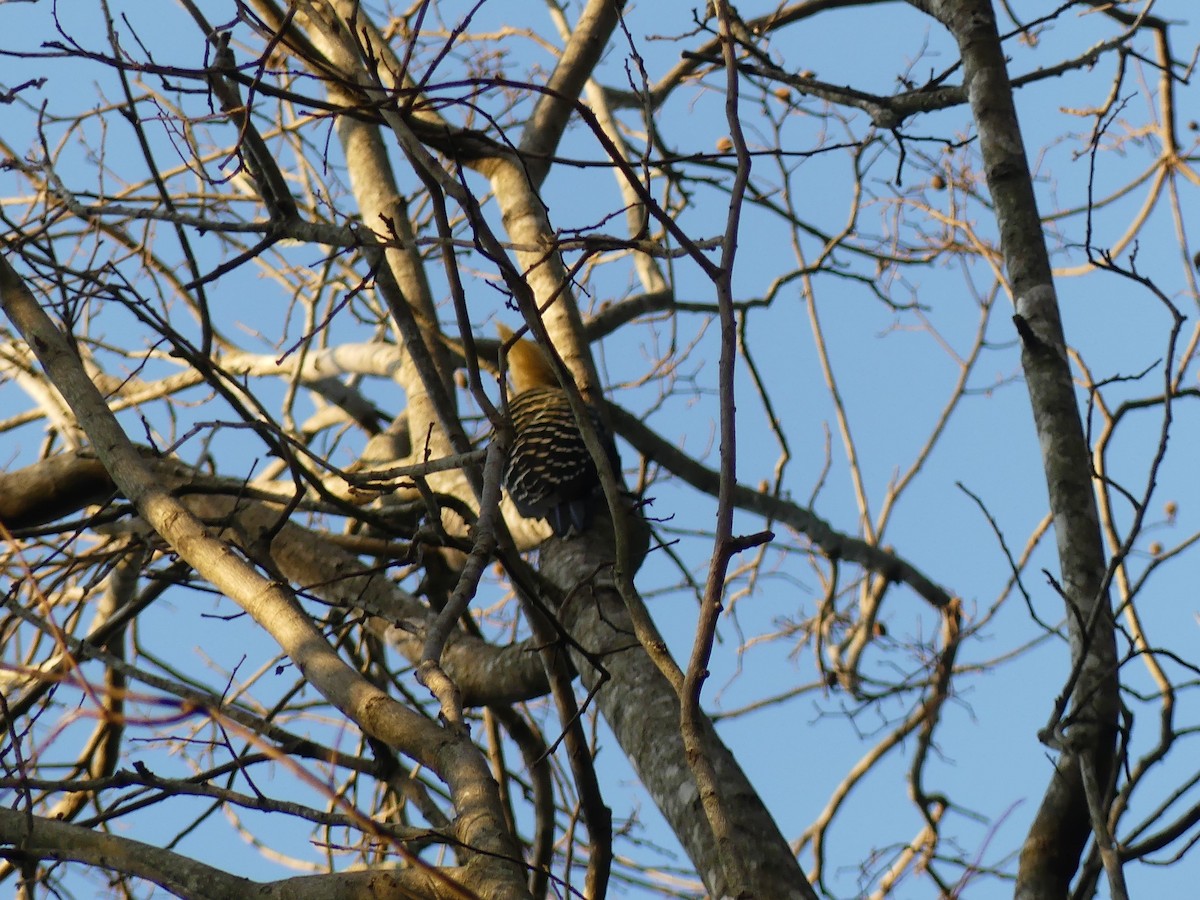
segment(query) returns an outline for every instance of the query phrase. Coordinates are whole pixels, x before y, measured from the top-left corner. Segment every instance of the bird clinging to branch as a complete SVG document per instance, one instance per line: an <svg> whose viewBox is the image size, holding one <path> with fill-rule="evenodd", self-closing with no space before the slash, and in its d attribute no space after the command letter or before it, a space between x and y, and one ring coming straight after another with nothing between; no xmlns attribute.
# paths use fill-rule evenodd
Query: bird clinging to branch
<svg viewBox="0 0 1200 900"><path fill-rule="evenodd" d="M531 340L521 339L511 346L506 357L513 387L509 402L509 410L515 437L504 475L504 484L519 513L528 518L545 518L557 537L573 537L589 528L597 505L603 498L596 466L585 444L569 402L543 350ZM620 460L614 443L596 410L589 407L590 420L605 449L614 472L619 472ZM497 326L503 341L510 341L515 333L502 324Z"/></svg>

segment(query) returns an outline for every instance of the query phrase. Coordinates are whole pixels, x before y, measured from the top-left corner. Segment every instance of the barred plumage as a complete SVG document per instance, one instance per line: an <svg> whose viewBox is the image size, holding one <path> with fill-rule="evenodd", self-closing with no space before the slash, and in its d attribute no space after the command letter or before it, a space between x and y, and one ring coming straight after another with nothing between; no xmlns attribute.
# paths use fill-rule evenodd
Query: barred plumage
<svg viewBox="0 0 1200 900"><path fill-rule="evenodd" d="M505 487L522 517L547 519L557 537L568 537L582 532L590 526L596 503L602 501L598 474L573 415L567 396L554 379L553 372L537 345L522 339L510 349L508 360L516 389L508 404L515 437L504 476ZM619 471L619 459L616 449L597 412L589 408L590 419L607 452L614 471ZM501 328L502 337L511 337L507 329Z"/></svg>

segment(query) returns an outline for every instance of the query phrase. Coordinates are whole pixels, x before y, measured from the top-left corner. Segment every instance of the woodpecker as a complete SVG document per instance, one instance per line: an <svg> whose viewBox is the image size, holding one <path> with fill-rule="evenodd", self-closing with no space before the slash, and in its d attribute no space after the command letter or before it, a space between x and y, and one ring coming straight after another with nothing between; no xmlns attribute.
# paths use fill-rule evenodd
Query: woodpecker
<svg viewBox="0 0 1200 900"><path fill-rule="evenodd" d="M526 518L545 518L557 537L570 537L583 532L590 526L597 502L601 501L600 483L595 464L584 442L567 397L542 349L531 341L521 338L510 349L506 358L514 389L509 399L509 411L514 433L514 440L504 475L504 485L518 511ZM590 420L606 451L614 472L620 470L620 461L614 444L595 409L588 407ZM502 324L497 326L503 340L510 340L514 333Z"/></svg>

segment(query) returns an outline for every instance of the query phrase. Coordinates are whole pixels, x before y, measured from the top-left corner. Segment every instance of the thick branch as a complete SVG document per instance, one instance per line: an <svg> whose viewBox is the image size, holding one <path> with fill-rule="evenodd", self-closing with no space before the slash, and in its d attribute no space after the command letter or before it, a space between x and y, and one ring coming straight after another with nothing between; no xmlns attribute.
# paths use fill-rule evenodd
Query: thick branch
<svg viewBox="0 0 1200 900"><path fill-rule="evenodd" d="M580 654L572 652L572 659L586 687L597 690L596 702L622 748L714 897L734 896L718 861L718 850L687 761L679 726L679 704L676 691L636 640L631 619L610 575L613 555L612 544L601 539L604 529L596 526L586 540L550 541L542 550L542 572L570 598L559 612L562 624L581 645L602 658L611 679L600 685L597 670ZM699 715L700 751L709 759L717 777L718 802L728 815L727 852L738 853L743 863L741 896L775 900L816 897L763 801L706 716Z"/></svg>
<svg viewBox="0 0 1200 900"><path fill-rule="evenodd" d="M433 870L396 868L293 878L271 883L258 883L228 873L185 856L143 842L0 807L0 845L7 845L35 858L73 861L148 880L177 896L199 900L244 900L251 897L269 900L381 900L398 896L450 900L467 900L475 895L469 891L455 887L470 880L465 870L441 870L442 879Z"/></svg>
<svg viewBox="0 0 1200 900"><path fill-rule="evenodd" d="M923 0L917 4L943 23L955 37L962 55L964 79L976 123L989 191L994 201L1003 254L1016 304L1015 324L1022 343L1021 362L1035 420L1055 530L1072 652L1071 711L1060 727L1063 752L1022 851L1016 894L1019 899L1064 896L1077 868L1080 854L1090 832L1087 802L1080 773L1080 758L1085 756L1099 783L1106 783L1112 768L1119 704L1114 626L1105 583L1106 564L1092 482L1090 456L1078 409L1055 290L1029 168L993 10L989 0Z"/></svg>
<svg viewBox="0 0 1200 900"><path fill-rule="evenodd" d="M242 608L282 647L318 691L372 736L426 764L447 782L459 811L460 841L482 852L478 864L491 871L501 894L526 895L524 876L486 763L475 747L383 693L342 660L296 602L288 587L267 578L216 536L162 485L124 432L84 370L70 340L52 322L8 262L0 258L0 306L37 355L48 376L68 402L114 482L152 528L202 576Z"/></svg>

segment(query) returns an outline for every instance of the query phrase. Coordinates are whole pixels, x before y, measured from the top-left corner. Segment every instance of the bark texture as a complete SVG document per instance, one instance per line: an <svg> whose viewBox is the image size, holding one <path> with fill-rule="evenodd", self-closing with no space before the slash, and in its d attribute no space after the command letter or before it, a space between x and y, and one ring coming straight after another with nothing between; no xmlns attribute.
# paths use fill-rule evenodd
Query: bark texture
<svg viewBox="0 0 1200 900"><path fill-rule="evenodd" d="M754 786L706 718L703 725L704 747L719 777L720 805L729 812L732 845L718 846L704 812L679 729L680 707L676 692L636 638L634 624L610 575L615 549L599 525L579 540L551 540L542 550L542 573L560 588L568 598L558 615L564 627L581 646L601 660L609 679L601 682L601 674L582 654L572 652L572 660L589 690L599 687L595 700L622 748L688 854L712 896L765 900L816 899L816 895ZM745 883L732 884L721 861L727 854L736 854Z"/></svg>
<svg viewBox="0 0 1200 900"><path fill-rule="evenodd" d="M994 202L1004 261L1015 306L1014 324L1022 345L1021 362L1041 451L1061 573L1059 581L1071 642L1070 704L1044 739L1060 752L1033 825L1022 848L1016 895L1021 900L1044 900L1066 896L1091 830L1080 765L1089 764L1106 785L1112 770L1120 707L1114 622L1107 590L1106 561L1094 491L1090 453L1084 432L1038 208L994 12L988 0L937 0L915 3L941 21L957 41L963 59L963 78L978 133L988 187Z"/></svg>

